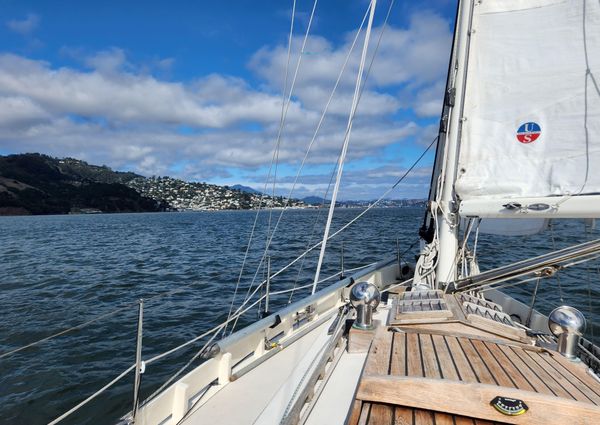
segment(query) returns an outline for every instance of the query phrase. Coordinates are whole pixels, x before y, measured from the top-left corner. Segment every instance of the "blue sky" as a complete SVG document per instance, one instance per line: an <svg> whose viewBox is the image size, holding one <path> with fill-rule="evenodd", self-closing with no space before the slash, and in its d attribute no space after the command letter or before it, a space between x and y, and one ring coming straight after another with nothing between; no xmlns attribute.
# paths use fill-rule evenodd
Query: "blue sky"
<svg viewBox="0 0 600 425"><path fill-rule="evenodd" d="M260 189L263 185L274 147L280 116L292 1L169 2L137 1L0 1L0 153L40 152L56 156L69 156L147 175L165 175L220 184L244 184ZM441 104L456 5L454 0L420 2L396 0L357 114L340 198L345 199L373 199L386 190L406 169L435 135ZM282 135L277 184L278 192L287 194L368 3L364 0L352 2L319 0ZM296 196L323 194L342 142L358 61L359 48L353 54L295 192ZM432 155L391 197L397 198L426 196ZM295 69L313 1L298 0L290 72ZM374 50L390 2L379 1L370 51Z"/></svg>

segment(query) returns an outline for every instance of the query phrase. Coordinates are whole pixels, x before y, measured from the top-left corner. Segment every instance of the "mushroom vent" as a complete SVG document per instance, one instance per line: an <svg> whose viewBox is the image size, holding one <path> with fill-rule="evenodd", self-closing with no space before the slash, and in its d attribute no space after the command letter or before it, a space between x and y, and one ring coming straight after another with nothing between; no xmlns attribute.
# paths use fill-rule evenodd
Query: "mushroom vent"
<svg viewBox="0 0 600 425"><path fill-rule="evenodd" d="M380 302L381 296L380 292L376 286L368 282L360 282L353 286L350 295L350 302L357 312L357 317L353 326L360 329L373 329L373 322L372 318L373 312L376 309Z"/></svg>
<svg viewBox="0 0 600 425"><path fill-rule="evenodd" d="M573 359L577 357L577 350L579 341L586 327L586 321L584 315L578 310L569 306L562 306L553 310L548 317L548 325L550 330L558 339L558 351L564 356L568 358Z"/></svg>

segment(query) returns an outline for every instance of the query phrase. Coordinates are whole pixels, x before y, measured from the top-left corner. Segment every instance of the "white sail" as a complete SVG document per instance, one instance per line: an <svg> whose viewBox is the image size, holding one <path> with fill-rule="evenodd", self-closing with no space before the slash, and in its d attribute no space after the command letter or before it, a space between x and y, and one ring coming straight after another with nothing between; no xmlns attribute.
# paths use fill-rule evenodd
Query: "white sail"
<svg viewBox="0 0 600 425"><path fill-rule="evenodd" d="M512 214L516 211L542 214L550 211L559 216L564 202L565 212L574 195L600 194L600 71L600 25L600 2L580 0L486 0L474 6L457 177L455 189L461 203L461 210L470 215L487 216L477 212L485 209L490 217L495 211ZM502 205L511 200L517 201L522 198L543 202L548 197L551 208L514 208L503 211ZM586 197L594 203L588 209L600 211L600 197ZM598 216L598 212L590 211L582 216Z"/></svg>

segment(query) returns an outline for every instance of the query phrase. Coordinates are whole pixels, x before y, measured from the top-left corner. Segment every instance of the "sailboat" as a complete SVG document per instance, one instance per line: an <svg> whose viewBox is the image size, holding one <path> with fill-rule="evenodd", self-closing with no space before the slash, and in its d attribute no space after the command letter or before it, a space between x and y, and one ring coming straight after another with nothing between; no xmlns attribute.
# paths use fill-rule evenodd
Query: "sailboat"
<svg viewBox="0 0 600 425"><path fill-rule="evenodd" d="M256 303L248 304L230 314L226 322L184 344L205 343L190 362L203 358L202 364L183 374L183 369L144 402L139 399L140 381L147 367L182 347L147 360L141 357L141 309L136 362L103 389L130 373L135 374L133 408L122 420L137 425L350 424L600 424L600 349L584 337L586 317L572 306L559 306L547 316L510 296L510 287L534 280L538 286L570 266L600 257L600 240L588 241L539 256L523 254L520 261L481 271L476 257L477 235L486 231L508 235L530 234L543 231L553 219L593 219L600 216L600 133L600 2L579 0L464 0L459 2L428 206L421 231L422 251L414 265L394 256L371 265L320 290L316 290L317 277L311 295L275 311L243 329L227 334L224 329ZM372 0L364 48L368 46L375 4ZM58 423L96 395L92 396L51 423ZM330 203L330 216L336 204L337 187ZM268 277L265 295L259 299L267 302L270 293ZM321 250L330 236L329 219Z"/></svg>

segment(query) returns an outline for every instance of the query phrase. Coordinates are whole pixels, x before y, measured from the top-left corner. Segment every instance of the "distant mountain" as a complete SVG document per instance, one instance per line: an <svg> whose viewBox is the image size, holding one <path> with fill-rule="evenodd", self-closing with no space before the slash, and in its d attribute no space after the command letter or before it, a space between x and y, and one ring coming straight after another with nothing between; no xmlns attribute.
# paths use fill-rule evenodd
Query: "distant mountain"
<svg viewBox="0 0 600 425"><path fill-rule="evenodd" d="M105 166L94 166L72 158L59 159L40 154L35 153L4 156L0 156L0 215L31 214L61 214L87 212L150 212L163 210L166 206L152 199L143 196L123 183L139 176L133 173L116 172Z"/></svg>
<svg viewBox="0 0 600 425"><path fill-rule="evenodd" d="M316 196L310 196L303 198L302 201L310 205L322 205L325 200L324 198Z"/></svg>
<svg viewBox="0 0 600 425"><path fill-rule="evenodd" d="M234 190L238 190L242 192L254 194L261 194L261 192L257 190L250 187L238 184L231 186L229 186L229 188Z"/></svg>

